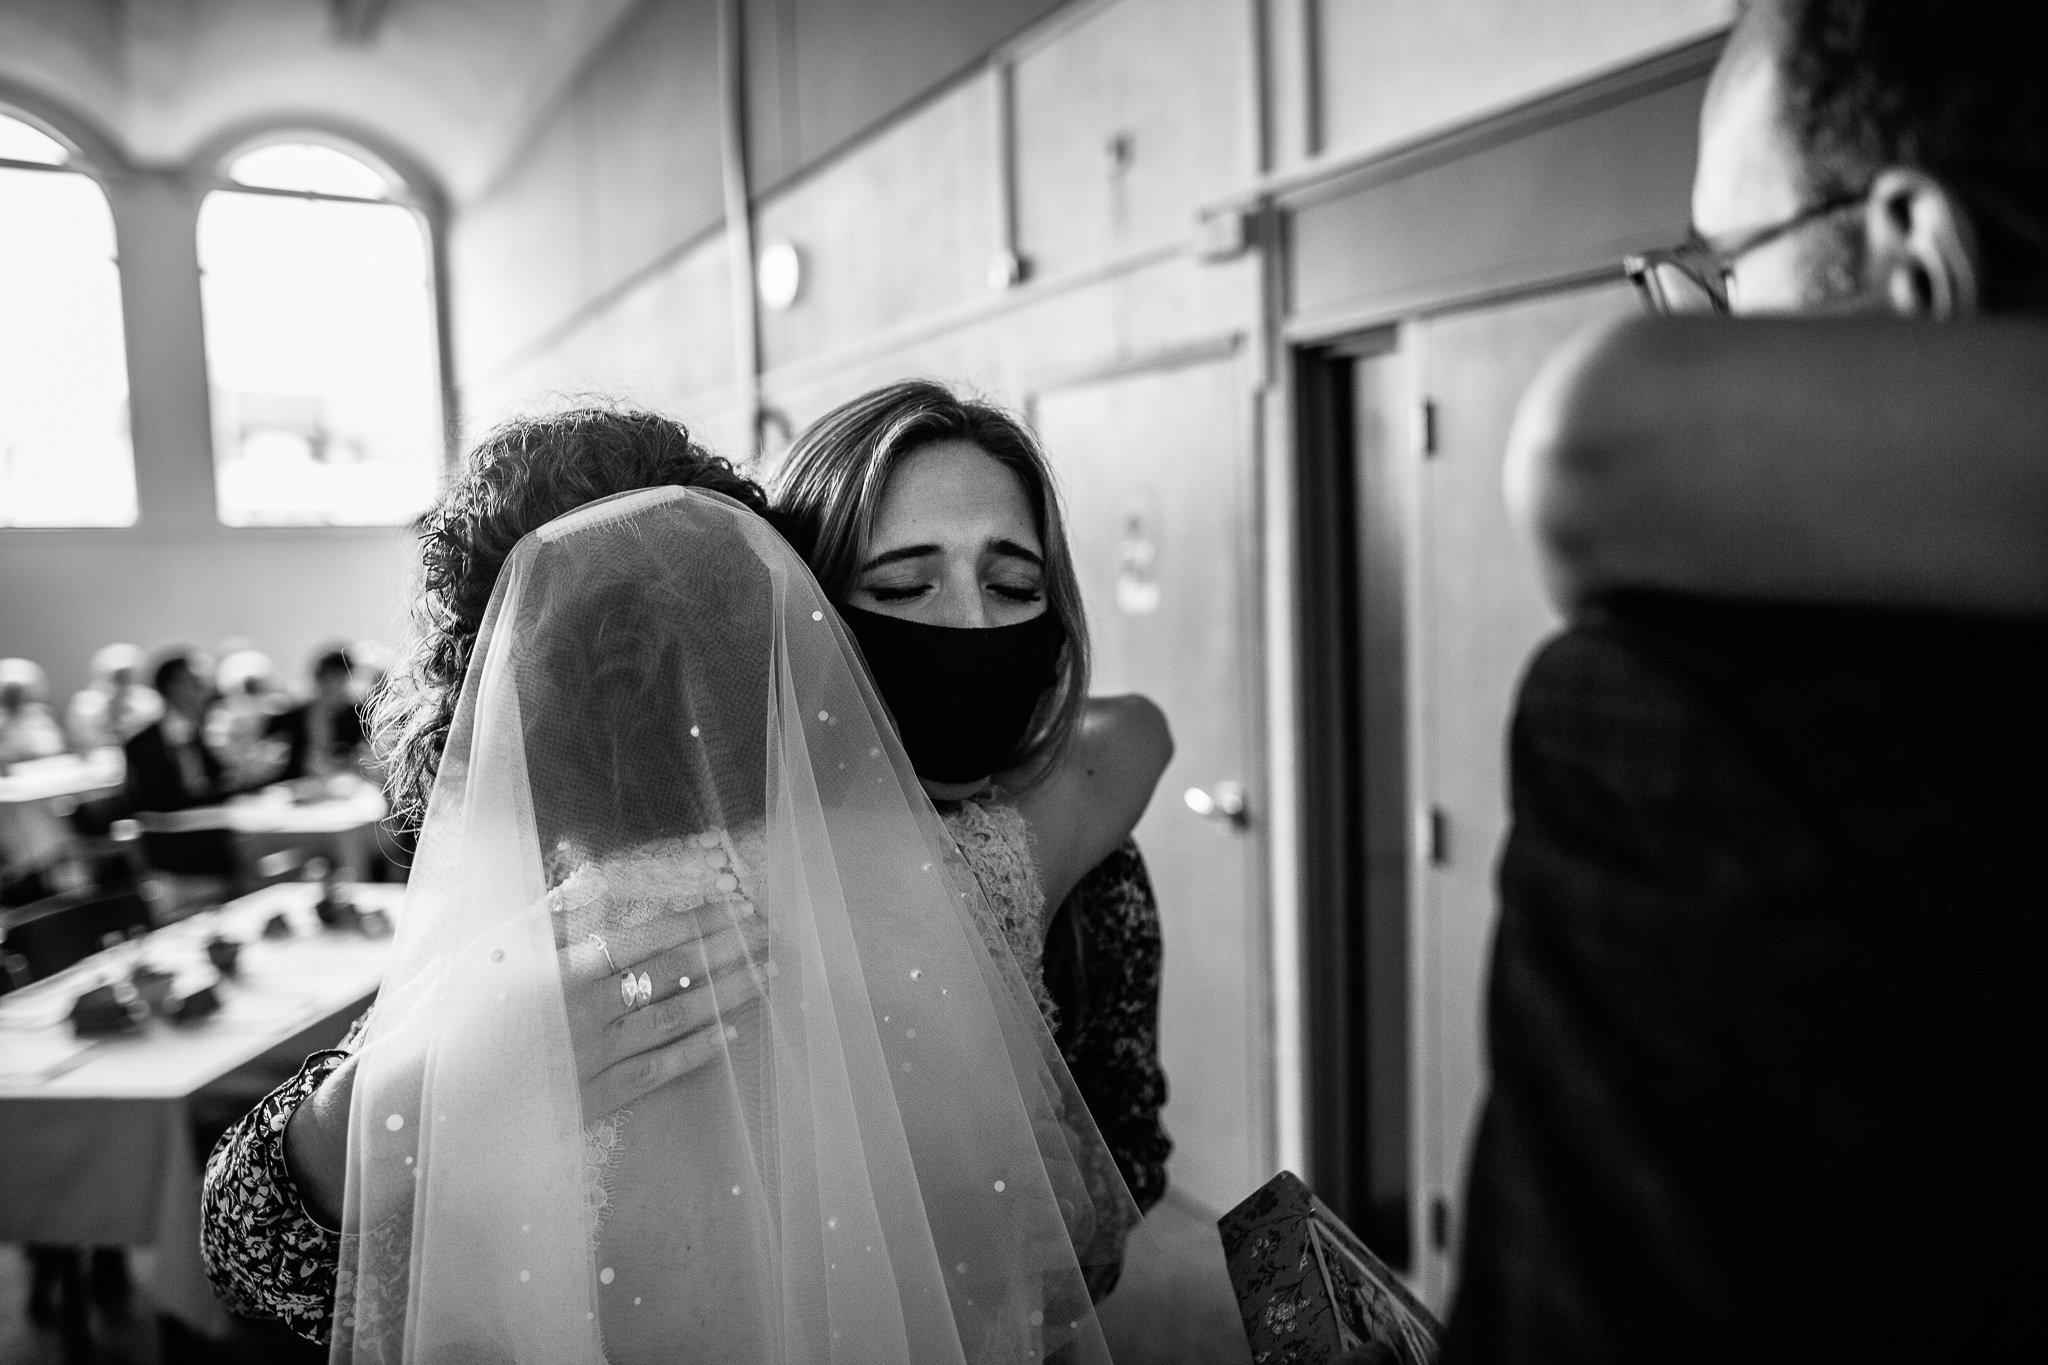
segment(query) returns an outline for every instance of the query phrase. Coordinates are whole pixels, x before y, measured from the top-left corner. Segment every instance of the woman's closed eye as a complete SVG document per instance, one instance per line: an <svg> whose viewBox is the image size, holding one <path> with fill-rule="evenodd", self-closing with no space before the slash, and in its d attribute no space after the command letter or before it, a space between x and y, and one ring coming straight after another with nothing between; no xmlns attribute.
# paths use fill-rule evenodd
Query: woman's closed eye
<svg viewBox="0 0 2048 1365"><path fill-rule="evenodd" d="M910 583L873 583L861 585L879 603L906 603L919 600L937 590L937 585L929 581ZM1024 605L1039 602L1043 597L1043 587L1035 583L993 582L983 585L983 590L1010 603Z"/></svg>
<svg viewBox="0 0 2048 1365"><path fill-rule="evenodd" d="M1042 586L1035 584L992 583L986 586L988 591L1013 603L1024 604L1036 603L1044 597Z"/></svg>

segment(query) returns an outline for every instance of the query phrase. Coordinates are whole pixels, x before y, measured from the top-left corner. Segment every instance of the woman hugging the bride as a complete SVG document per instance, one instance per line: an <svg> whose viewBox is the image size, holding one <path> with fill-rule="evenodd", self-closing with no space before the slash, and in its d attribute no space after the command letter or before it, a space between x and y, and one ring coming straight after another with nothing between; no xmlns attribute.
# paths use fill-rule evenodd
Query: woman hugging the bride
<svg viewBox="0 0 2048 1365"><path fill-rule="evenodd" d="M993 464L1022 491L1026 525L955 537L960 492L907 445L845 522L863 575L905 526L942 577L949 548L980 536L977 563L1038 560L1037 609L968 623L957 610L859 614L877 579L828 591L765 519L761 492L660 418L587 410L508 428L483 445L427 523L422 634L402 688L383 702L396 804L426 814L418 858L383 991L340 1049L319 1055L224 1137L208 1164L203 1243L216 1284L230 1305L333 1340L336 1359L479 1361L1103 1359L1090 1296L1112 1282L1136 1212L1118 1168L1149 1174L1165 1153L1150 1040L1150 971L1088 970L1085 951L1047 952L1045 911L1118 849L1165 760L1164 725L1133 701L1084 720L1085 647L1049 485ZM1141 1031L1149 1066L1118 1118L1138 1138L1106 1146L1047 1025L1060 994L1099 1030ZM902 674L920 657L954 689L982 684L987 720L916 721ZM983 654L880 637L906 625L988 637ZM1098 902L1127 901L1142 940L1150 895L1111 889ZM1142 893L1142 867L1110 879Z"/></svg>

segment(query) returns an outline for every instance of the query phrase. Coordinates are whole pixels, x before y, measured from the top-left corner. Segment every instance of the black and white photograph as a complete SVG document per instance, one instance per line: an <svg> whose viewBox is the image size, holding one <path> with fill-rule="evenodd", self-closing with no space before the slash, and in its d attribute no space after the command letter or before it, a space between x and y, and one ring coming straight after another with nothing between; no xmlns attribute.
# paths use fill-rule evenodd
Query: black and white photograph
<svg viewBox="0 0 2048 1365"><path fill-rule="evenodd" d="M1916 1365L2023 1360L2048 1345L2048 6L2005 0L0 0L0 1365Z"/></svg>

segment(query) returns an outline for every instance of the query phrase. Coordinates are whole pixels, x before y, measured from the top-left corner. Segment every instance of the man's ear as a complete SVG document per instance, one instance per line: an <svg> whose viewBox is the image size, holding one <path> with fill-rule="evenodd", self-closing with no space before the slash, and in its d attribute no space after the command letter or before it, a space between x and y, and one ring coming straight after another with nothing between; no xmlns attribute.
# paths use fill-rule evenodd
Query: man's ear
<svg viewBox="0 0 2048 1365"><path fill-rule="evenodd" d="M1973 315L1979 306L1979 247L1968 217L1957 197L1935 178L1914 169L1890 168L1874 179L1864 215L1865 253L1871 290L1880 293L1894 311L1908 316L1944 319Z"/></svg>

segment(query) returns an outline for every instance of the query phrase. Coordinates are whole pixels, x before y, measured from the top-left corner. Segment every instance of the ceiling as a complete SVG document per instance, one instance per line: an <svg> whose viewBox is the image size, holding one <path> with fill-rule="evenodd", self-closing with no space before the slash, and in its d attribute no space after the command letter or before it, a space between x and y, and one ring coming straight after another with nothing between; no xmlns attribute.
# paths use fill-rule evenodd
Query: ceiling
<svg viewBox="0 0 2048 1365"><path fill-rule="evenodd" d="M135 165L176 166L241 129L296 120L371 133L418 161L459 204L484 189L636 0L0 0L0 90L91 120Z"/></svg>

